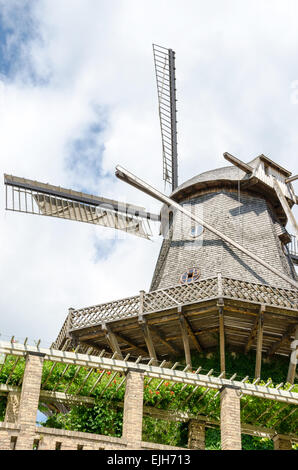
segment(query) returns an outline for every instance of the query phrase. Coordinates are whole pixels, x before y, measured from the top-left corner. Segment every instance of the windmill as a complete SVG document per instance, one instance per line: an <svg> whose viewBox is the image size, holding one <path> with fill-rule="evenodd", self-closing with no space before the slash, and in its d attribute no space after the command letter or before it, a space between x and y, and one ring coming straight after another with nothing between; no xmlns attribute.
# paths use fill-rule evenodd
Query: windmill
<svg viewBox="0 0 298 470"><path fill-rule="evenodd" d="M6 188L6 210L60 218L103 226L120 230L149 240L152 235L151 223L160 223L161 215L148 212L146 208L109 199L34 181L4 174L4 181ZM175 51L153 44L153 51L158 98L158 107L160 122L162 145L163 177L164 183L170 185L173 194L178 187L177 119L176 100ZM255 254L219 231L212 225L205 222L176 203L174 198L170 198L160 193L123 168L116 166L116 176L157 199L164 204L179 212L198 226L205 227L231 246L240 251L295 287L297 287L296 281L278 270ZM263 156L266 161L262 169L259 161L257 167L249 166L226 152L224 157L243 171L255 183L257 178L275 191L286 215L291 221L298 237L298 227L290 206L297 202L296 197L291 184L298 176L291 177L291 173L286 171L279 171L280 167L272 162L275 169L275 175L267 176L265 172L270 166L270 161ZM167 229L162 231L167 234Z"/></svg>
<svg viewBox="0 0 298 470"><path fill-rule="evenodd" d="M298 284L293 262L297 263L298 259L294 240L285 228L289 219L298 237L298 227L291 208L298 202L292 184L298 177L263 154L246 163L227 152L223 155L232 165L199 174L178 186L178 170L175 62L175 51L159 46L153 45L162 144L163 180L171 189L171 195L165 195L123 167L116 166L116 177L158 200L162 205L160 214L151 213L142 207L12 176L4 175L6 190L6 209L10 210L95 224L124 231L137 236L149 239L152 233L151 223L159 223L164 238L153 276L150 292L157 292L156 296L171 299L178 310L187 364L190 362L190 347L186 336L190 335L196 348L201 351L195 330L201 327L196 319L192 323L181 315L181 307L191 295L192 285L209 285L205 293L208 299L215 298L212 281L217 278L220 316L221 345L223 339L222 300L226 294L221 279L227 279L229 297L238 294L237 298L260 299L262 306L270 302L284 303L297 312L296 296ZM101 305L75 311L75 321L72 311L61 331L56 347L62 347L66 331L77 331L77 341L82 337L79 332L100 324L113 349L120 355L120 350L115 337L107 323L113 315L113 307L108 307L103 316ZM142 313L138 316L150 355L156 357L152 341ZM124 337L118 332L118 336L124 345L129 345L137 350L143 347L138 336ZM280 331L286 337L293 337L293 326L291 322L283 325ZM159 336L161 347L167 345L173 353L181 338L172 347L161 332ZM205 348L214 347L214 338L202 335L202 343ZM236 337L231 330L230 337L231 343L245 342L242 331ZM248 331L247 344L251 345L256 329L261 323L252 323L251 337ZM272 335L268 349L284 351L284 339L279 347L273 346L275 331ZM177 285L190 288L182 293L175 299ZM94 343L100 342L100 332L92 332ZM86 323L84 315L91 319L90 311L94 313L94 320ZM240 325L235 315L234 330ZM144 299L141 295L139 303L144 306ZM167 289L174 289L171 295Z"/></svg>

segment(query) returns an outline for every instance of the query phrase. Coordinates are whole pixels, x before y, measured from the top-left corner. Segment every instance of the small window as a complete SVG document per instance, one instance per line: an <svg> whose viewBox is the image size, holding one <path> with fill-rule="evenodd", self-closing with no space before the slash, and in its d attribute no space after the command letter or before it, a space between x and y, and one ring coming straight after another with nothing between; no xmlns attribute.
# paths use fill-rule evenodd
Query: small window
<svg viewBox="0 0 298 470"><path fill-rule="evenodd" d="M197 225L193 225L190 230L190 235L193 239L197 238L203 233L204 229L204 227L202 225L198 224Z"/></svg>
<svg viewBox="0 0 298 470"><path fill-rule="evenodd" d="M200 275L200 272L198 268L192 267L194 268L190 268L189 270L182 274L181 278L180 279L180 283L184 284L188 284L194 282L199 279Z"/></svg>
<svg viewBox="0 0 298 470"><path fill-rule="evenodd" d="M62 443L60 442L56 442L55 449L56 450L61 450Z"/></svg>
<svg viewBox="0 0 298 470"><path fill-rule="evenodd" d="M83 450L83 445L77 445L77 450L80 450L78 451Z"/></svg>
<svg viewBox="0 0 298 470"><path fill-rule="evenodd" d="M11 450L15 450L16 448L17 438L16 436L12 436L11 439L10 444L10 448Z"/></svg>
<svg viewBox="0 0 298 470"><path fill-rule="evenodd" d="M33 450L37 450L39 449L39 445L40 441L39 439L34 439L33 446Z"/></svg>

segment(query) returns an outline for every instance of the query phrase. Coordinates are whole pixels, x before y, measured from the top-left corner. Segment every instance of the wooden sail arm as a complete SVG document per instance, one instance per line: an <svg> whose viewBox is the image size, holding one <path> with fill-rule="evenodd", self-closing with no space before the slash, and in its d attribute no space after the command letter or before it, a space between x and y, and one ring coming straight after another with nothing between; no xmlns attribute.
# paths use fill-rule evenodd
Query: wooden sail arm
<svg viewBox="0 0 298 470"><path fill-rule="evenodd" d="M279 183L275 177L273 181L275 191L276 191L277 196L289 220L292 225L295 232L296 237L298 237L298 225L294 215L288 203L286 198L283 193Z"/></svg>

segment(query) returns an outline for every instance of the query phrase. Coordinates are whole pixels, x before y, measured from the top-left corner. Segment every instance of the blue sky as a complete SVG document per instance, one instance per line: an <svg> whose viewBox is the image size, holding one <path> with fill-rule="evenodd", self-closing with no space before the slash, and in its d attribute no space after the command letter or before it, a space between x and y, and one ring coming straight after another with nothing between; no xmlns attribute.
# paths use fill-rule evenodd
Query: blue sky
<svg viewBox="0 0 298 470"><path fill-rule="evenodd" d="M226 165L222 155L226 150L247 162L262 153L296 173L298 140L298 102L295 98L298 76L298 5L296 1L237 0L188 0L187 5L177 0L151 1L137 0L40 0L0 0L0 170L4 172L137 204L156 212L160 204L113 177L115 165L120 164L163 190L160 133L152 52L152 42L175 49L177 74L179 178L182 182L200 172ZM149 288L161 241L153 243L131 237L115 239L113 231L71 222L4 212L4 192L1 186L0 203L1 230L0 279L3 290L0 301L2 338L13 334L18 338L42 339L42 344L48 345L55 339L69 307L87 306L132 295Z"/></svg>

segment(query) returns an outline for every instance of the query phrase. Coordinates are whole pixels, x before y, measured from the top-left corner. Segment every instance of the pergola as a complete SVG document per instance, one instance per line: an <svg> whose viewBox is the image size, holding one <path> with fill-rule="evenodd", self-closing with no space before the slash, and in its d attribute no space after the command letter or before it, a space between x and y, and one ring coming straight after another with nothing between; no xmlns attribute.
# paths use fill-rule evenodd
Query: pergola
<svg viewBox="0 0 298 470"><path fill-rule="evenodd" d="M249 384L247 377L238 380L236 372L230 379L224 377L225 373L215 376L212 369L206 374L200 374L201 368L193 372L188 365L182 368L180 363L170 364L165 360L157 364L154 357L145 360L140 356L133 362L128 354L122 359L117 359L117 352L110 354L90 347L86 354L80 353L80 345L72 352L66 350L71 340L66 340L63 350L41 348L40 344L35 347L15 342L13 337L11 342L0 342L0 353L3 359L0 368L0 393L8 396L5 420L0 426L0 449L9 448L32 448L33 444L45 449L53 448L57 430L37 427L35 423L38 404L45 403L50 411L60 409L62 405L68 409L77 404L93 405L96 399L108 400L112 407L124 407L123 418L123 433L122 438L109 443L111 449L118 448L136 449L149 448L151 444L142 442L142 424L143 414L158 419L189 422L189 448L204 448L204 439L205 427L220 427L221 433L222 449L241 449L241 433L272 438L276 449L291 448L291 443L298 442L298 435L291 433L286 435L280 434L278 430L283 422L289 419L298 423L297 416L298 394L295 390L295 385L272 384L271 379L261 385L259 377ZM88 433L79 433L80 437L68 430L67 441L88 439ZM259 399L262 404L262 413L255 419L254 408ZM105 436L92 437L93 441L97 439L107 441ZM192 411L191 404L195 404L196 413ZM72 372L71 377L66 378L71 367ZM150 391L154 398L152 402ZM17 367L19 371L16 379Z"/></svg>

